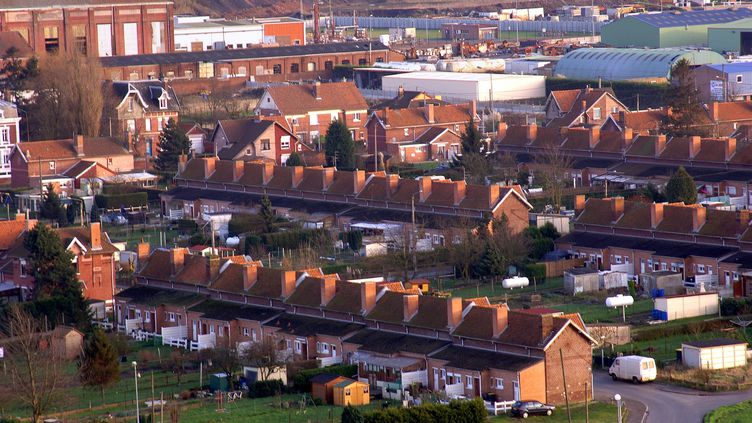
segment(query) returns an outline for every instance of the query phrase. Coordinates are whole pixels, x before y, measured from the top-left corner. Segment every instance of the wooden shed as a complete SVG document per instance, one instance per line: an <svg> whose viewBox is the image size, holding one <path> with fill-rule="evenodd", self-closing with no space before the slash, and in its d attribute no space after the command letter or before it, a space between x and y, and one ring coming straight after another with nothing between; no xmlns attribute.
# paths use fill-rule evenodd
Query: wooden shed
<svg viewBox="0 0 752 423"><path fill-rule="evenodd" d="M72 360L78 357L82 351L84 340L84 336L81 332L74 328L69 326L59 325L51 332L51 337L54 344L55 351L63 355L66 360Z"/></svg>
<svg viewBox="0 0 752 423"><path fill-rule="evenodd" d="M343 406L351 405L354 406L367 405L370 401L370 392L369 385L366 383L346 378L346 379L337 383L333 387L333 391L334 405Z"/></svg>
<svg viewBox="0 0 752 423"><path fill-rule="evenodd" d="M586 268L573 268L563 272L564 278L564 289L567 294L574 295L580 293L598 291L600 287L599 274L597 270Z"/></svg>
<svg viewBox="0 0 752 423"><path fill-rule="evenodd" d="M745 366L747 363L746 357L747 343L736 339L720 338L684 343L682 345L682 363L688 367L714 370Z"/></svg>
<svg viewBox="0 0 752 423"><path fill-rule="evenodd" d="M310 379L311 385L311 390L312 398L319 398L326 404L333 404L333 389L334 385L340 382L350 380L346 377L334 374L319 374Z"/></svg>

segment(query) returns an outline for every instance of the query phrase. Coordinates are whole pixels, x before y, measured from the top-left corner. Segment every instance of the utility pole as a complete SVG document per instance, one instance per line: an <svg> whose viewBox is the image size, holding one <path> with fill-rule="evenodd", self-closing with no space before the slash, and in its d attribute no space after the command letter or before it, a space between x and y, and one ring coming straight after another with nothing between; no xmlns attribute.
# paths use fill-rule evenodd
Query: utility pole
<svg viewBox="0 0 752 423"><path fill-rule="evenodd" d="M569 404L568 391L566 379L566 374L565 369L562 349L559 349L560 355L562 373L564 389L567 412L568 423L572 423L571 413Z"/></svg>

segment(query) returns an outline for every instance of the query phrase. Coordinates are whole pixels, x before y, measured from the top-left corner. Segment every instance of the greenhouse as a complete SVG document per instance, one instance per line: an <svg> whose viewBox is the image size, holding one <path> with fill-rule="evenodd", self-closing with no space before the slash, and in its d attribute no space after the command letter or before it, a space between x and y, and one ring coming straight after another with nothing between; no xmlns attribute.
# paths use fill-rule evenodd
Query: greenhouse
<svg viewBox="0 0 752 423"><path fill-rule="evenodd" d="M562 57L555 69L555 76L571 79L615 81L634 80L657 82L666 81L669 77L674 64L682 59L686 59L693 65L714 64L727 63L720 54L707 50L667 49L630 49L608 48L591 48L571 51Z"/></svg>

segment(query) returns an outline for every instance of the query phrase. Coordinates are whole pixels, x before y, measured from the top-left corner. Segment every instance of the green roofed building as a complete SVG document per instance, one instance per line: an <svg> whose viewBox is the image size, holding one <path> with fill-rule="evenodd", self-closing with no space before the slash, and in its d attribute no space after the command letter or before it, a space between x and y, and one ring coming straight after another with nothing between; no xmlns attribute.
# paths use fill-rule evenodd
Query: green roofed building
<svg viewBox="0 0 752 423"><path fill-rule="evenodd" d="M721 54L706 50L670 49L631 49L609 48L587 48L572 51L563 56L556 66L554 74L558 77L581 80L626 81L665 82L669 77L674 64L683 59L687 59L692 65L715 64L727 63Z"/></svg>
<svg viewBox="0 0 752 423"><path fill-rule="evenodd" d="M752 18L752 10L745 8L716 10L684 11L673 11L658 13L646 13L627 16L604 26L601 31L601 40L604 44L615 47L638 47L659 48L696 46L708 46L708 32L710 27L750 25L748 18Z"/></svg>

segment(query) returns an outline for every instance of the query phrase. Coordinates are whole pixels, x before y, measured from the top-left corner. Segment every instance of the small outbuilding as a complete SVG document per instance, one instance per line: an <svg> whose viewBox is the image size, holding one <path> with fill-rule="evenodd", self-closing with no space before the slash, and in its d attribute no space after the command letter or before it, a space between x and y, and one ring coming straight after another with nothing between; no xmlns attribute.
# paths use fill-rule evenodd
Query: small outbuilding
<svg viewBox="0 0 752 423"><path fill-rule="evenodd" d="M55 348L55 351L63 355L66 360L72 360L78 357L82 351L84 340L84 335L76 329L72 327L63 325L58 325L51 333L51 338Z"/></svg>
<svg viewBox="0 0 752 423"><path fill-rule="evenodd" d="M685 290L681 273L666 271L658 271L656 272L652 272L644 273L639 276L641 284L645 292L650 294L653 297L659 297L684 294Z"/></svg>
<svg viewBox="0 0 752 423"><path fill-rule="evenodd" d="M681 295L675 295L656 298L653 314L653 319L666 321L699 316L717 314L719 310L719 297L717 292L706 292L702 293Z"/></svg>
<svg viewBox="0 0 752 423"><path fill-rule="evenodd" d="M337 383L333 386L333 393L334 405L341 406L345 406L350 405L354 406L367 405L370 401L370 386L366 383L346 378L344 380Z"/></svg>
<svg viewBox="0 0 752 423"><path fill-rule="evenodd" d="M326 404L334 404L333 388L337 383L349 380L351 380L346 377L334 374L319 374L310 379L312 398L316 399L317 398L321 399Z"/></svg>
<svg viewBox="0 0 752 423"><path fill-rule="evenodd" d="M682 361L687 367L715 370L737 367L743 366L747 364L746 354L747 348L747 343L739 340L726 338L718 338L685 343L682 344Z"/></svg>
<svg viewBox="0 0 752 423"><path fill-rule="evenodd" d="M564 288L566 293L573 295L577 295L578 293L598 291L600 286L599 271L597 270L586 268L573 268L563 272L564 278Z"/></svg>
<svg viewBox="0 0 752 423"><path fill-rule="evenodd" d="M628 277L627 273L616 271L605 271L599 273L600 289L604 289L606 290L610 289L627 288L628 286Z"/></svg>

